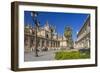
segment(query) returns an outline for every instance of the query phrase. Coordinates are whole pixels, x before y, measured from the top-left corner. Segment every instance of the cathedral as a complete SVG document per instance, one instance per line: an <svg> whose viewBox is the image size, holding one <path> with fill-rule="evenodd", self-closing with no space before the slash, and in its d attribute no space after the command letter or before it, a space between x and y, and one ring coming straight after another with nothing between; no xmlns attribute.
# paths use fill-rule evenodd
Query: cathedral
<svg viewBox="0 0 100 73"><path fill-rule="evenodd" d="M64 48L63 49L65 48L65 50L67 46L66 37L65 39L64 35L61 35L56 32L56 28L52 27L48 22L48 20L45 25L43 27L39 27L38 26L37 31L35 27L30 27L32 26L26 25L24 28L24 50L25 52L29 52L34 50L36 45L37 45L37 49L40 51L47 50L45 51L51 50L55 50ZM39 22L38 25L40 25Z"/></svg>

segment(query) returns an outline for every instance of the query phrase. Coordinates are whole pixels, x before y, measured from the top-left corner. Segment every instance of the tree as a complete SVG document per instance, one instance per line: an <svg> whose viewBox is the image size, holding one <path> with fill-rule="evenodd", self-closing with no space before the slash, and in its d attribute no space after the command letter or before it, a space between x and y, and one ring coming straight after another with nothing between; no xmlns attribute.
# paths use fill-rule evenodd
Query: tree
<svg viewBox="0 0 100 73"><path fill-rule="evenodd" d="M66 26L64 31L64 35L66 39L67 45L67 46L69 49L73 48L73 44L72 35L72 30L70 26Z"/></svg>

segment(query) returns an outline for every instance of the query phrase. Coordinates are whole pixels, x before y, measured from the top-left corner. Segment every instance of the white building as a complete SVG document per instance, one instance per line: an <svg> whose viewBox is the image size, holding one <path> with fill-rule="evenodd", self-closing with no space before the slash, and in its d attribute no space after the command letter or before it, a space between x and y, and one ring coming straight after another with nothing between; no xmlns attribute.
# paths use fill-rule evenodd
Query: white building
<svg viewBox="0 0 100 73"><path fill-rule="evenodd" d="M77 39L75 43L75 48L80 49L86 49L90 48L90 14L85 21L82 27L77 34Z"/></svg>

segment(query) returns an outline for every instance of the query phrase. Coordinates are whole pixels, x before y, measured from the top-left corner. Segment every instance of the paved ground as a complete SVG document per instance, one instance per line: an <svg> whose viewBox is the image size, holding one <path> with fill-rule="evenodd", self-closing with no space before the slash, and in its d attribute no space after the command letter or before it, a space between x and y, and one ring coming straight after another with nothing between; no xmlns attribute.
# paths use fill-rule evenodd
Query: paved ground
<svg viewBox="0 0 100 73"><path fill-rule="evenodd" d="M34 52L30 52L24 53L24 61L45 61L50 60L48 61L53 60L55 60L54 56L55 58L55 52L60 51L62 50L49 50L51 51L46 51L38 52L38 55L40 56L36 57L35 58L35 53ZM68 50L68 49L64 51L77 51L79 49L72 49Z"/></svg>
<svg viewBox="0 0 100 73"><path fill-rule="evenodd" d="M38 53L39 56L37 57L35 57L35 53L33 52L24 53L25 57L24 55L24 61L39 61L50 60L54 60L54 55L56 54L53 54L59 50L55 50L57 51L51 51L39 52Z"/></svg>

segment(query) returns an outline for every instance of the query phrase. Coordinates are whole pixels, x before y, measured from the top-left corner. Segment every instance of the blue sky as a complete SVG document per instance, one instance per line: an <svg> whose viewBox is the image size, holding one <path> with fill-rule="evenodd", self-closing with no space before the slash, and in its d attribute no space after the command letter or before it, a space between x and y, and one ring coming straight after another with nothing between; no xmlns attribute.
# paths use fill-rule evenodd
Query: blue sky
<svg viewBox="0 0 100 73"><path fill-rule="evenodd" d="M77 13L65 13L51 12L38 12L38 16L37 17L40 23L40 26L44 26L46 24L47 20L50 25L54 25L56 27L56 31L61 35L63 35L65 26L70 26L71 27L73 32L72 35L73 40L77 39L76 38L77 32L79 31L83 24L89 14ZM34 21L32 20L31 11L24 11L24 23L25 25L29 24L33 26L34 26Z"/></svg>

